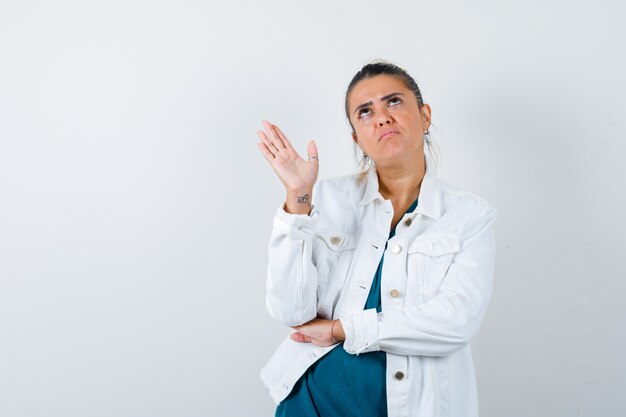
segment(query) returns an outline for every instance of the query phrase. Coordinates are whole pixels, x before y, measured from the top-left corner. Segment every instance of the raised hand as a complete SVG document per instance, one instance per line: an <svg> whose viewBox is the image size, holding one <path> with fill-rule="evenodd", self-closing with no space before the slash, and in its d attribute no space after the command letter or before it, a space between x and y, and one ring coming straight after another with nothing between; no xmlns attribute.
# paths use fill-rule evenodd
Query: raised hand
<svg viewBox="0 0 626 417"><path fill-rule="evenodd" d="M285 187L287 194L285 208L287 212L301 214L309 212L311 206L312 190L317 179L319 167L317 147L313 139L307 143L307 160L300 157L282 131L275 125L264 120L263 124L267 132L257 131L260 140L257 145Z"/></svg>

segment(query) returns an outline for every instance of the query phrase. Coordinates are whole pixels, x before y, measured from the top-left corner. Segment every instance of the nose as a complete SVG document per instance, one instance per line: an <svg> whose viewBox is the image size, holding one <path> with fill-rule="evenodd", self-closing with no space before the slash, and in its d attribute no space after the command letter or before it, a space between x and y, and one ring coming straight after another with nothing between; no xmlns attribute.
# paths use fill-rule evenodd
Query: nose
<svg viewBox="0 0 626 417"><path fill-rule="evenodd" d="M383 111L379 113L378 120L377 122L380 127L384 126L386 124L391 124L391 120L392 120L391 116L389 115L387 111Z"/></svg>
<svg viewBox="0 0 626 417"><path fill-rule="evenodd" d="M383 122L382 118L378 123L381 128L384 124L390 124L391 122L389 118L385 118Z"/></svg>

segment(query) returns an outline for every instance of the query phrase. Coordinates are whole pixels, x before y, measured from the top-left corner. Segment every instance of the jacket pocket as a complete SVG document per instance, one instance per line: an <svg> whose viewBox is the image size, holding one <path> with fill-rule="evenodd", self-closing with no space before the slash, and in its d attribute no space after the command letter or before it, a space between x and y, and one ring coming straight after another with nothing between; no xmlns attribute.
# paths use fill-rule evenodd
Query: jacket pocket
<svg viewBox="0 0 626 417"><path fill-rule="evenodd" d="M418 275L418 291L424 297L422 301L426 301L434 296L441 285L456 253L460 250L460 242L458 238L452 235L437 234L435 235L425 235L417 237L410 245L408 251L409 270L413 269Z"/></svg>
<svg viewBox="0 0 626 417"><path fill-rule="evenodd" d="M317 298L318 300L318 316L330 319L332 316L332 307L337 300L345 282L348 270L357 245L357 240L353 235L326 229L321 229L316 232L315 249L317 253L316 266L318 273Z"/></svg>

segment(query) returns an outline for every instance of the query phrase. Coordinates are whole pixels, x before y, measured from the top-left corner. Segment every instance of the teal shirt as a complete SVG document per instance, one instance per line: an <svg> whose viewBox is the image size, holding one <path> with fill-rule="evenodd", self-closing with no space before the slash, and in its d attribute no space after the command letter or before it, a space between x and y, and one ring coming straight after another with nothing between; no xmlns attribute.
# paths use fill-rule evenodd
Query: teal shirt
<svg viewBox="0 0 626 417"><path fill-rule="evenodd" d="M288 396L277 407L275 417L357 417L372 416L387 417L386 384L386 355L384 351L376 351L354 355L347 353L341 343L311 366L297 382ZM373 280L372 285L364 309L376 308L377 312L381 312L381 290L382 268L384 257L383 253ZM406 213L413 212L417 206L417 198L408 209ZM395 235L395 227L390 231L389 240Z"/></svg>

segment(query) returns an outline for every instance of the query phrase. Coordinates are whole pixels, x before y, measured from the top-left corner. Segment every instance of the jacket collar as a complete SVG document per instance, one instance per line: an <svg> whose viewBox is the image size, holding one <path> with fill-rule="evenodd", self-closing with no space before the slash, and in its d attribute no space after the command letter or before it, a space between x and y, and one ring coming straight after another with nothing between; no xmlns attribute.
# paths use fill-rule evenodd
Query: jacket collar
<svg viewBox="0 0 626 417"><path fill-rule="evenodd" d="M441 190L435 173L428 158L425 158L426 164L426 171L422 181L418 198L418 204L414 212L437 219L441 216ZM369 204L376 199L385 200L380 193L376 169L374 166L369 169L364 194L358 205L365 205Z"/></svg>

